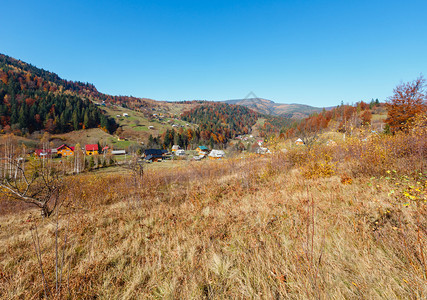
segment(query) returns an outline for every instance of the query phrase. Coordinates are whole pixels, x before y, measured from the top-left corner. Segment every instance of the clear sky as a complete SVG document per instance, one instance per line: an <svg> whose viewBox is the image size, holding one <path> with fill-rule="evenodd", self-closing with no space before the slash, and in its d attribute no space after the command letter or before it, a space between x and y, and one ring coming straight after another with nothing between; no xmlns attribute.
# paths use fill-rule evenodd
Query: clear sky
<svg viewBox="0 0 427 300"><path fill-rule="evenodd" d="M322 107L377 98L384 100L392 94L394 87L402 81L411 81L422 73L427 75L427 1L366 0L306 1L302 0L286 1L181 0L143 1L105 1L78 0L68 1L0 0L0 52L56 73L64 79L93 83L102 92L114 95L129 95L169 101L198 99L219 100L243 98L252 90L257 96L281 103L299 103Z"/></svg>

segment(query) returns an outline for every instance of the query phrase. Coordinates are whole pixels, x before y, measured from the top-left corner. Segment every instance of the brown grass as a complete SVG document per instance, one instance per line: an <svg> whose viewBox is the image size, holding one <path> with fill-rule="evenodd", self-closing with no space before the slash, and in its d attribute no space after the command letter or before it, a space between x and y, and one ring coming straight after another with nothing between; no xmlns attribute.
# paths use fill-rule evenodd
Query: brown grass
<svg viewBox="0 0 427 300"><path fill-rule="evenodd" d="M184 299L263 298L311 299L316 298L421 299L427 296L426 251L426 232L425 175L412 176L419 162L411 158L415 153L398 154L401 160L386 166L396 167L405 162L392 176L378 163L376 168L368 159L357 161L355 157L369 153L349 143L329 150L320 148L316 155L304 152L272 155L264 158L248 157L244 159L184 164L170 170L150 169L145 172L141 188L135 188L131 175L99 174L80 175L68 178L68 189L63 191L64 203L59 220L59 253L64 252L63 280L60 297L69 298L147 299L158 298ZM41 246L41 256L49 293L55 296L55 219L39 219L37 211L28 211L0 216L0 298L44 298L43 283L29 228L37 224ZM307 179L306 172L317 167L303 159L323 161L323 155L329 155L328 162L335 164L334 173L321 172ZM378 140L376 144L397 146L400 137L384 137L391 140ZM415 184L413 191L407 188ZM66 233L68 242L64 243Z"/></svg>
<svg viewBox="0 0 427 300"><path fill-rule="evenodd" d="M113 136L109 134L98 128L89 129L74 131L68 133L52 135L51 139L59 141L56 143L62 143L58 140L64 141L62 142L70 145L74 145L79 144L83 147L87 144L95 144L99 142L102 144L104 142L109 142Z"/></svg>

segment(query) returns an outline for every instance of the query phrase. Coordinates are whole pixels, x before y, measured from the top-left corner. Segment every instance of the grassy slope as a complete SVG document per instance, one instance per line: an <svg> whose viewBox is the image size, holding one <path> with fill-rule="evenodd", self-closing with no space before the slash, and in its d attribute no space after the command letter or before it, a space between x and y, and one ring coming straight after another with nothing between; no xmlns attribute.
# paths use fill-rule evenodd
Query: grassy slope
<svg viewBox="0 0 427 300"><path fill-rule="evenodd" d="M97 128L95 129L90 129L75 131L69 133L52 135L51 138L54 142L55 146L65 143L69 145L74 146L78 143L83 147L87 144L95 144L99 142L101 146L106 145L112 146L115 149L127 149L130 145L138 143L135 140L131 141L119 141L117 137L103 131L103 130Z"/></svg>
<svg viewBox="0 0 427 300"><path fill-rule="evenodd" d="M108 142L114 137L109 134L98 128L94 129L90 129L74 131L68 133L52 135L51 139L63 140L62 141L67 144L72 145L79 143L83 146L87 144L94 144L99 141L102 145L103 142Z"/></svg>
<svg viewBox="0 0 427 300"><path fill-rule="evenodd" d="M359 177L350 185L342 185L338 176L306 180L298 170L288 169L286 161L281 155L264 158L256 158L187 164L170 170L147 169L142 187L135 190L130 177L113 175L109 176L84 175L70 178L69 189L63 193L65 199L73 200L74 207L84 207L76 212L61 217L59 235L61 239L67 234L64 274L70 272L63 284L63 292L77 298L172 298L180 299L225 298L423 298L427 293L423 271L417 258L416 235L412 228L414 220L409 216L416 211L416 206L409 206L402 211L390 201L389 192L395 183L382 180L372 185L369 177ZM29 217L27 212L0 217L0 227L9 229L0 231L0 256L1 276L0 295L5 298L43 296L43 287L29 229L32 223L37 222L43 249L42 259L49 286L54 290L54 220L42 220L33 212L34 222L25 222ZM396 225L397 218L402 218L408 222Z"/></svg>
<svg viewBox="0 0 427 300"><path fill-rule="evenodd" d="M162 121L155 119L149 120L143 113L125 108L116 106L113 107L107 107L103 108L109 116L114 117L123 130L123 136L128 137L134 140L140 139L146 141L151 133L154 137L164 132L168 129L173 129L172 124L185 125L188 123L169 117L164 117ZM186 106L177 104L176 105L165 103L155 111L152 111L152 114L175 115L179 115ZM127 113L130 117L123 117L123 113ZM148 126L153 126L155 129L149 129ZM116 115L121 115L121 117L117 119ZM172 123L168 123L169 119ZM194 128L194 125L189 126Z"/></svg>
<svg viewBox="0 0 427 300"><path fill-rule="evenodd" d="M109 116L114 117L117 115L123 116L123 113L128 113L130 117L124 117L116 118L116 122L124 129L122 136L129 137L129 141L118 141L117 137L109 134L99 129L92 129L76 131L64 134L53 135L52 138L57 138L59 144L61 139L66 143L72 145L79 143L82 145L100 142L101 144L106 143L118 149L124 149L140 141L147 141L150 134L156 136L164 132L168 129L172 129L172 124L184 125L186 129L186 122L167 117L163 118L161 122L155 119L150 121L145 117L143 113L121 107L115 106L111 108L103 108ZM162 106L157 106L157 110L151 113L179 115L185 110L189 109L191 105L171 103L162 103ZM383 112L377 114L373 114L372 121L374 128L380 130L384 120L388 116ZM259 118L257 122L253 127L252 135L255 137L260 136L256 126L261 126L266 119ZM342 139L341 134L330 132L329 136L338 135ZM331 131L335 125L331 121ZM148 126L154 126L154 130L148 128ZM191 129L196 125L190 124ZM167 123L168 119L173 122ZM28 139L28 144L32 141Z"/></svg>
<svg viewBox="0 0 427 300"><path fill-rule="evenodd" d="M124 141L118 141L118 137L104 132L100 129L91 129L75 131L69 133L52 135L52 139L55 139L57 144L64 142L70 145L74 145L78 143L82 145L100 142L101 146L105 143L119 149L124 149L133 144L143 141L147 141L150 134L156 136L164 132L168 129L173 129L172 124L182 125L187 129L186 122L169 117L166 117L161 121L154 119L150 121L140 112L117 106L109 108L105 107L102 108L109 116L114 117L123 130L122 135L130 140ZM160 112L158 106L156 111L152 111L152 113L163 114L175 114L179 115L183 110L189 107L185 105L164 103L160 107ZM127 113L130 117L123 117L123 113ZM154 129L149 129L148 126L154 126ZM190 125L190 128L194 128L196 125ZM122 115L118 119L116 115ZM166 122L171 119L171 123Z"/></svg>

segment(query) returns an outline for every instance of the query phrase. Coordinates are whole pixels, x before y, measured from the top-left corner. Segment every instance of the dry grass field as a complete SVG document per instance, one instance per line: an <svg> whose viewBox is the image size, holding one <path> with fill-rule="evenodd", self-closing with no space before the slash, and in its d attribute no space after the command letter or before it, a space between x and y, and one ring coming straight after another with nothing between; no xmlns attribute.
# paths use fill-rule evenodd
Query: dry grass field
<svg viewBox="0 0 427 300"><path fill-rule="evenodd" d="M102 144L111 142L112 138L116 140L111 134L107 133L102 130L98 128L91 128L93 129L88 129L69 132L70 133L56 134L51 136L51 139L57 141L57 144L66 143L70 145L80 144L81 145L91 144L95 144L99 142Z"/></svg>
<svg viewBox="0 0 427 300"><path fill-rule="evenodd" d="M373 136L364 141L348 139L344 143L333 146L316 146L309 150L304 147L283 153L279 151L269 156L178 164L173 168L146 168L142 181L127 173L98 173L69 176L61 193L62 203L58 213L47 219L41 218L39 211L18 206L14 212L5 212L0 218L0 299L69 298L74 299L292 299L425 299L427 295L427 258L426 159L427 153L426 128L421 127L407 135ZM2 206L10 205L5 199Z"/></svg>

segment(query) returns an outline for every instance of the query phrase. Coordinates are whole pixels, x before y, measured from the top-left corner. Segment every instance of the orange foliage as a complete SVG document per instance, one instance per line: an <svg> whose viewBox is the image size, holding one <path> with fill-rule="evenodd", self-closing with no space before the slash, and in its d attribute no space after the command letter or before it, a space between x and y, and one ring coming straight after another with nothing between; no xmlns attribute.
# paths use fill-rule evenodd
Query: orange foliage
<svg viewBox="0 0 427 300"><path fill-rule="evenodd" d="M404 83L397 86L394 90L394 95L390 97L387 103L388 116L385 121L389 126L392 133L403 130L405 130L408 122L411 123L417 114L421 114L426 112L426 101L427 97L425 93L425 79L421 76L412 82Z"/></svg>
<svg viewBox="0 0 427 300"><path fill-rule="evenodd" d="M369 110L365 110L361 115L361 117L360 115L363 124L371 124L372 114Z"/></svg>
<svg viewBox="0 0 427 300"><path fill-rule="evenodd" d="M8 78L7 73L4 72L0 70L0 80L5 84L9 83L8 82Z"/></svg>
<svg viewBox="0 0 427 300"><path fill-rule="evenodd" d="M27 98L25 99L27 106L30 106L34 104L36 100L32 98Z"/></svg>

